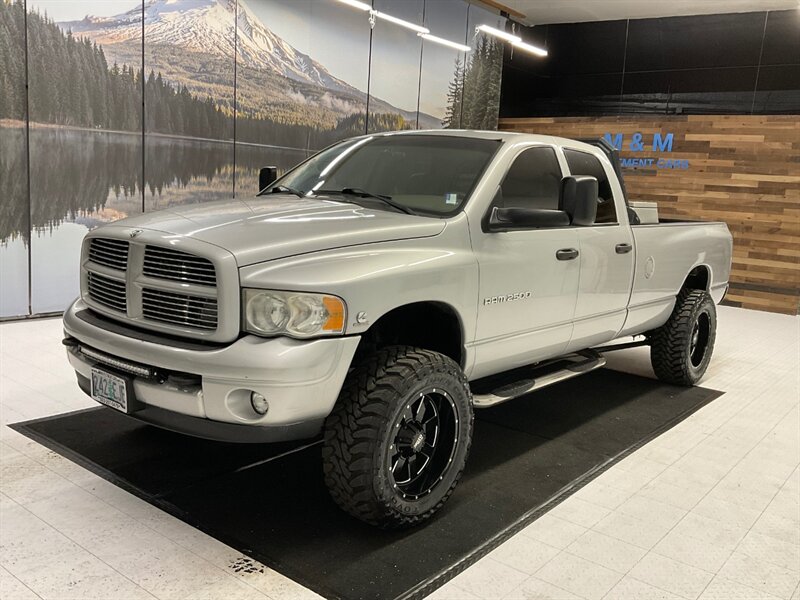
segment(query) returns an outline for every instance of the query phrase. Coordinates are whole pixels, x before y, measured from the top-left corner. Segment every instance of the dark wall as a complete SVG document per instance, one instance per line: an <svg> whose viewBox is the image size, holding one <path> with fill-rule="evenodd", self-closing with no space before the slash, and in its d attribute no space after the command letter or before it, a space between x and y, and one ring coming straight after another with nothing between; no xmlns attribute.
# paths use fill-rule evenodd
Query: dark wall
<svg viewBox="0 0 800 600"><path fill-rule="evenodd" d="M776 11L551 25L520 28L524 40L547 48L550 56L541 58L525 53L506 50L502 80L501 117L612 115L639 113L674 114L800 114L800 10Z"/></svg>

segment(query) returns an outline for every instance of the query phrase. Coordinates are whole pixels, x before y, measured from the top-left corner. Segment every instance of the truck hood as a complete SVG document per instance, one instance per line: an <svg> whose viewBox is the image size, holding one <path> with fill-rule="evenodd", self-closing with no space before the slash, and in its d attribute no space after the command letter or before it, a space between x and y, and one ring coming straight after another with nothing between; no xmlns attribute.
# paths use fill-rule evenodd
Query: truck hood
<svg viewBox="0 0 800 600"><path fill-rule="evenodd" d="M111 225L153 230L172 235L186 236L224 248L234 255L239 266L245 266L275 259L324 250L387 241L435 236L443 231L446 221L437 218L409 215L391 210L368 208L330 198L299 198L294 195L275 195L237 200L228 200L185 206L148 213L119 221Z"/></svg>

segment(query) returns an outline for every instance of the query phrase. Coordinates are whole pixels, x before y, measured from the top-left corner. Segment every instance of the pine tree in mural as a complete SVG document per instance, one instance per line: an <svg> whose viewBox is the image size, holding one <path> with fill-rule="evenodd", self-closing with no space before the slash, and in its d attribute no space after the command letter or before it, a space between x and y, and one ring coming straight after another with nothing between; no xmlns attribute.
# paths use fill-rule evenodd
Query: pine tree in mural
<svg viewBox="0 0 800 600"><path fill-rule="evenodd" d="M455 69L454 76L448 87L446 113L441 125L445 128L461 128L461 119L463 92L464 74L464 63L459 55L455 61Z"/></svg>
<svg viewBox="0 0 800 600"><path fill-rule="evenodd" d="M25 10L22 0L17 0L12 3L0 0L0 119L7 118L19 120L23 119L25 114L25 97L24 93L25 69L24 61L25 51L24 44Z"/></svg>
<svg viewBox="0 0 800 600"><path fill-rule="evenodd" d="M29 59L30 121L73 127L128 131L141 131L141 108L142 74L140 69L114 63L110 68L102 48L86 38L76 38L69 32L65 33L48 17L32 12L28 16ZM230 137L228 123L230 115L209 98L203 99L191 94L184 85L179 89L164 81L160 73L151 73L145 84L148 130L165 133L223 139ZM24 48L19 46L24 26L24 10L22 2L8 3L0 0L0 118L24 119L24 86L13 83L24 81Z"/></svg>
<svg viewBox="0 0 800 600"><path fill-rule="evenodd" d="M464 67L459 58L456 59L454 76L449 87L447 113L442 125L447 128L459 127L473 129L496 129L499 110L500 94L500 85L502 70L503 48L501 43L484 35L476 37L475 49Z"/></svg>

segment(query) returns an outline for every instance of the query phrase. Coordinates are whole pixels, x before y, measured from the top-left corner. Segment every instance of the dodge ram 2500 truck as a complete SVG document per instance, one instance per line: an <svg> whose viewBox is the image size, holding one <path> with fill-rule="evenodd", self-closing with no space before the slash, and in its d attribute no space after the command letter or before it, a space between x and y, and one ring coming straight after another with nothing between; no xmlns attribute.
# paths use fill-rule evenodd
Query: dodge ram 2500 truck
<svg viewBox="0 0 800 600"><path fill-rule="evenodd" d="M649 346L655 374L666 382L691 386L703 376L711 359L716 329L715 305L725 294L732 256L732 239L724 223L667 222L643 224L627 201L616 157L611 147L546 136L496 132L423 131L368 135L346 140L323 150L277 179L274 167L261 169L259 196L152 212L97 228L86 236L81 255L81 296L64 314L65 344L81 388L95 400L149 424L210 439L245 442L285 441L322 435L324 478L335 502L356 518L388 529L423 522L445 503L461 476L470 446L474 409L488 407L602 366L607 343L630 336Z"/></svg>

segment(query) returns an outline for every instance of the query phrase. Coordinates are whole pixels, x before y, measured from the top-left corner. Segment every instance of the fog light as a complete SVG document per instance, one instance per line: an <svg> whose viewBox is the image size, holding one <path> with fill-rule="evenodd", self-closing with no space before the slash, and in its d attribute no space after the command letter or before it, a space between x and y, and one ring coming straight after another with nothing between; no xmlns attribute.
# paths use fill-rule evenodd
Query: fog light
<svg viewBox="0 0 800 600"><path fill-rule="evenodd" d="M269 408L268 400L261 394L257 392L251 392L250 399L252 408L257 414L262 415L266 414Z"/></svg>

